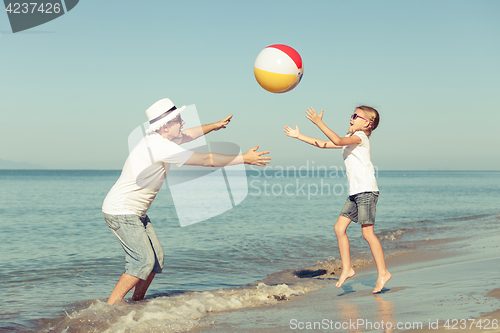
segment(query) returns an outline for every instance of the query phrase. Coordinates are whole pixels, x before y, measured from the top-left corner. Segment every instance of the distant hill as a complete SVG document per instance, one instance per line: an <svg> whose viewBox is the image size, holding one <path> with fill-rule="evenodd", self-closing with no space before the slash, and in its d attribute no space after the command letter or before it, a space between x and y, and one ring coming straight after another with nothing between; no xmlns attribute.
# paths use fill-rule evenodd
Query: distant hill
<svg viewBox="0 0 500 333"><path fill-rule="evenodd" d="M24 162L18 162L0 159L0 169L46 169L46 168L40 165Z"/></svg>

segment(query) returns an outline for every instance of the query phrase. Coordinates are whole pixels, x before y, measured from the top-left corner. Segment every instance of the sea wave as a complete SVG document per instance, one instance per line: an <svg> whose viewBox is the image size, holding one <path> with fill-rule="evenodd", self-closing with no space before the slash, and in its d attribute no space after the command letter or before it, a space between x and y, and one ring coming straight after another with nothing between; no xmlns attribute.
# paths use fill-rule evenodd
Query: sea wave
<svg viewBox="0 0 500 333"><path fill-rule="evenodd" d="M306 284L291 285L282 284L276 285L267 285L263 283L238 289L226 289L207 292L192 292L166 297L159 297L139 302L131 303L123 302L117 305L110 306L100 300L83 309L67 315L67 317L40 331L46 333L81 333L96 332L109 333L186 332L198 327L203 327L213 324L206 317L211 313L250 307L270 305L319 288Z"/></svg>

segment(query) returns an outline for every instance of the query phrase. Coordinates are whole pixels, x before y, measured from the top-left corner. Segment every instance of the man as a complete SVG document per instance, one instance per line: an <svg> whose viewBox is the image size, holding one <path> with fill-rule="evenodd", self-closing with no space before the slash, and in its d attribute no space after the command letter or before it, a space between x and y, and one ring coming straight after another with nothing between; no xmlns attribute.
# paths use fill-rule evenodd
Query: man
<svg viewBox="0 0 500 333"><path fill-rule="evenodd" d="M125 270L108 299L110 305L122 300L129 291L134 287L132 301L142 300L155 275L162 272L164 252L153 227L146 213L163 183L172 163L178 166L190 165L219 167L244 163L254 165L265 166L271 158L261 156L270 152L257 152L258 145L242 155L228 155L212 153L198 153L183 149L179 145L193 140L212 131L217 131L223 128L230 122L232 115L220 121L182 131L184 123L179 114L187 107L176 108L170 99L162 99L151 106L146 112L150 125L146 135L129 154L119 178L106 197L102 208L105 221L126 252L126 261Z"/></svg>

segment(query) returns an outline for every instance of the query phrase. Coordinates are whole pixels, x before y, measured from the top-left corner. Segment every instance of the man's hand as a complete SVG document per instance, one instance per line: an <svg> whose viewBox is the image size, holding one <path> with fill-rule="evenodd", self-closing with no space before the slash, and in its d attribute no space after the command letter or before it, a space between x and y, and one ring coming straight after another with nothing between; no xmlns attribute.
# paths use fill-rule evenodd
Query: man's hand
<svg viewBox="0 0 500 333"><path fill-rule="evenodd" d="M222 128L226 128L226 126L230 121L233 116L234 115L231 115L219 121L212 124L214 126L213 129L215 131L217 131Z"/></svg>
<svg viewBox="0 0 500 333"><path fill-rule="evenodd" d="M315 110L315 109L311 107L312 108L308 108L306 112L306 118L312 121L314 124L318 125L323 122L322 121L323 113L324 112L323 109L319 115L318 115Z"/></svg>
<svg viewBox="0 0 500 333"><path fill-rule="evenodd" d="M256 152L259 147L258 145L246 152L243 156L244 163L253 165L264 166L269 163L270 163L271 157L264 157L260 155L269 154L270 152L271 151Z"/></svg>

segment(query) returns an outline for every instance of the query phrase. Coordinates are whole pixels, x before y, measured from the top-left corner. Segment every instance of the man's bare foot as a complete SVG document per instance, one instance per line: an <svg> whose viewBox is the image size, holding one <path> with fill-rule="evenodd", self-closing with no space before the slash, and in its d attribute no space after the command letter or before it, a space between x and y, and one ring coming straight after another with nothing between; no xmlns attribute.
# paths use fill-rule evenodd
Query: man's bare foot
<svg viewBox="0 0 500 333"><path fill-rule="evenodd" d="M344 270L343 268L341 276L339 278L338 282L336 283L336 287L340 288L342 286L346 279L351 277L355 275L355 271L351 268Z"/></svg>
<svg viewBox="0 0 500 333"><path fill-rule="evenodd" d="M386 283L390 280L392 276L390 272L387 271L383 274L378 276L378 277L375 288L373 291L374 294L381 292Z"/></svg>

